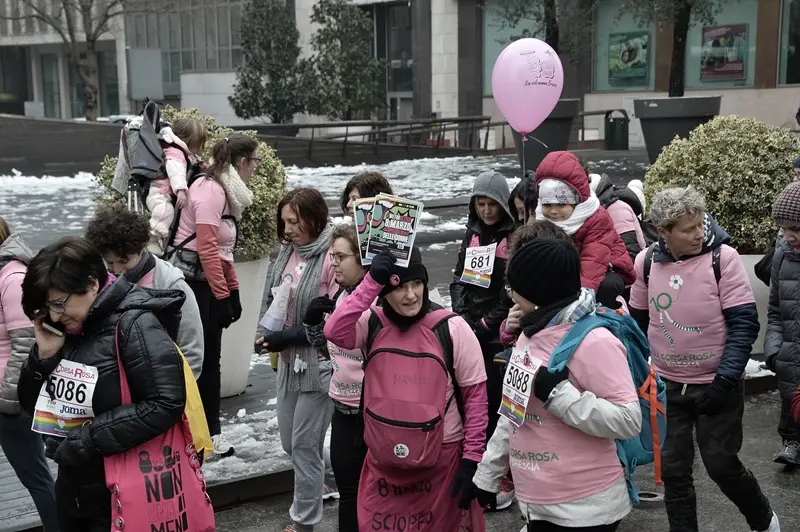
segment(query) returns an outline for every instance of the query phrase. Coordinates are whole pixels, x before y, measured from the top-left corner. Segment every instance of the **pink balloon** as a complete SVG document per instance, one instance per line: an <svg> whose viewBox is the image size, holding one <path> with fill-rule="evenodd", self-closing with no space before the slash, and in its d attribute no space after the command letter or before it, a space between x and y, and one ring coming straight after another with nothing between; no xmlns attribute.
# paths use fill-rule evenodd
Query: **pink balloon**
<svg viewBox="0 0 800 532"><path fill-rule="evenodd" d="M557 53L545 42L532 38L523 38L512 43L503 50L494 64L492 76L492 84L493 96L502 114L513 128L520 133L527 134L536 129L550 114L559 100L563 86L563 68Z"/></svg>

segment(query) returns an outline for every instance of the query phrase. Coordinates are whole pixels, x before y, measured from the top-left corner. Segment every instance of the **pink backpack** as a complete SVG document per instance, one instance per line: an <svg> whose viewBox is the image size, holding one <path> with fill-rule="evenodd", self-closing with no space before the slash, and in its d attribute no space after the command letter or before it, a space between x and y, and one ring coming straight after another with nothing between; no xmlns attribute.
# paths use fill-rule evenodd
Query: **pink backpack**
<svg viewBox="0 0 800 532"><path fill-rule="evenodd" d="M372 460L381 468L402 469L417 469L431 467L438 462L444 435L444 417L452 401L446 401L448 377L452 380L456 402L461 414L463 409L453 367L453 351L448 322L455 314L433 305L431 312L404 332L391 323L380 308L373 307L369 327L367 356L364 363L364 377L362 393L362 410L364 414L364 438Z"/></svg>
<svg viewBox="0 0 800 532"><path fill-rule="evenodd" d="M215 517L193 442L187 416L183 414L180 421L166 432L128 451L105 457L104 464L106 483L111 493L112 532L122 531L177 530L196 532L215 532ZM122 405L132 404L129 386L120 355L118 322L115 334L116 350L119 368Z"/></svg>

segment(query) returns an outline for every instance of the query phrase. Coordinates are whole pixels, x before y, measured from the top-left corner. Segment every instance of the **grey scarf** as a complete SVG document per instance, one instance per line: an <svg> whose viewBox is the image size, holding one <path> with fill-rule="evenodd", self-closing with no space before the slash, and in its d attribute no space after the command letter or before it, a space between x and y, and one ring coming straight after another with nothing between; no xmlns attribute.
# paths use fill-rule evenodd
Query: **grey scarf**
<svg viewBox="0 0 800 532"><path fill-rule="evenodd" d="M312 242L303 246L283 245L280 249L270 275L269 287L276 287L280 285L283 279L283 273L293 252L297 252L299 256L306 260L306 265L295 291L293 324L302 328L304 315L311 301L319 295L319 289L325 255L330 246L330 238L333 227L330 223L321 234ZM309 345L292 347L290 362L286 371L279 371L278 375L289 391L319 391L321 387L316 349ZM295 372L295 359L300 359L303 368L300 372Z"/></svg>

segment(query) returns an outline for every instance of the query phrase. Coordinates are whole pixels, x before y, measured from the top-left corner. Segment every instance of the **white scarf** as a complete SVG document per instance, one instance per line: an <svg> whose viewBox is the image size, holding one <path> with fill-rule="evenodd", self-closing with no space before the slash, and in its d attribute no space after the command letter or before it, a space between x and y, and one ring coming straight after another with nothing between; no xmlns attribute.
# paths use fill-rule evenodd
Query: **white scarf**
<svg viewBox="0 0 800 532"><path fill-rule="evenodd" d="M235 167L229 164L225 168L219 177L219 181L225 192L231 215L239 222L245 209L252 205L253 201L253 194L240 177Z"/></svg>
<svg viewBox="0 0 800 532"><path fill-rule="evenodd" d="M588 218L594 214L600 207L600 202L596 195L592 192L591 196L585 201L576 205L571 215L567 220L559 221L549 220L570 235L574 235ZM542 214L541 203L537 206L536 213L536 220L546 220L547 218Z"/></svg>

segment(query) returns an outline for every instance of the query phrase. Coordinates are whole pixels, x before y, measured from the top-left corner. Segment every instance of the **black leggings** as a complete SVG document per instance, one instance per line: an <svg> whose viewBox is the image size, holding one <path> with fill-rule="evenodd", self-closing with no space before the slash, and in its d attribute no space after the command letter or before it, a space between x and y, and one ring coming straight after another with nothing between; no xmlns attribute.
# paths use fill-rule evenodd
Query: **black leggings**
<svg viewBox="0 0 800 532"><path fill-rule="evenodd" d="M566 527L558 525L545 521L533 521L528 523L527 531L530 532L615 532L617 529L621 521L610 524L585 527Z"/></svg>
<svg viewBox="0 0 800 532"><path fill-rule="evenodd" d="M196 297L203 329L204 343L204 358L201 376L197 380L198 390L202 400L210 435L215 436L221 434L220 419L220 396L221 376L220 371L221 345L223 329L218 325L219 319L214 296L209 284L203 281L186 281Z"/></svg>

